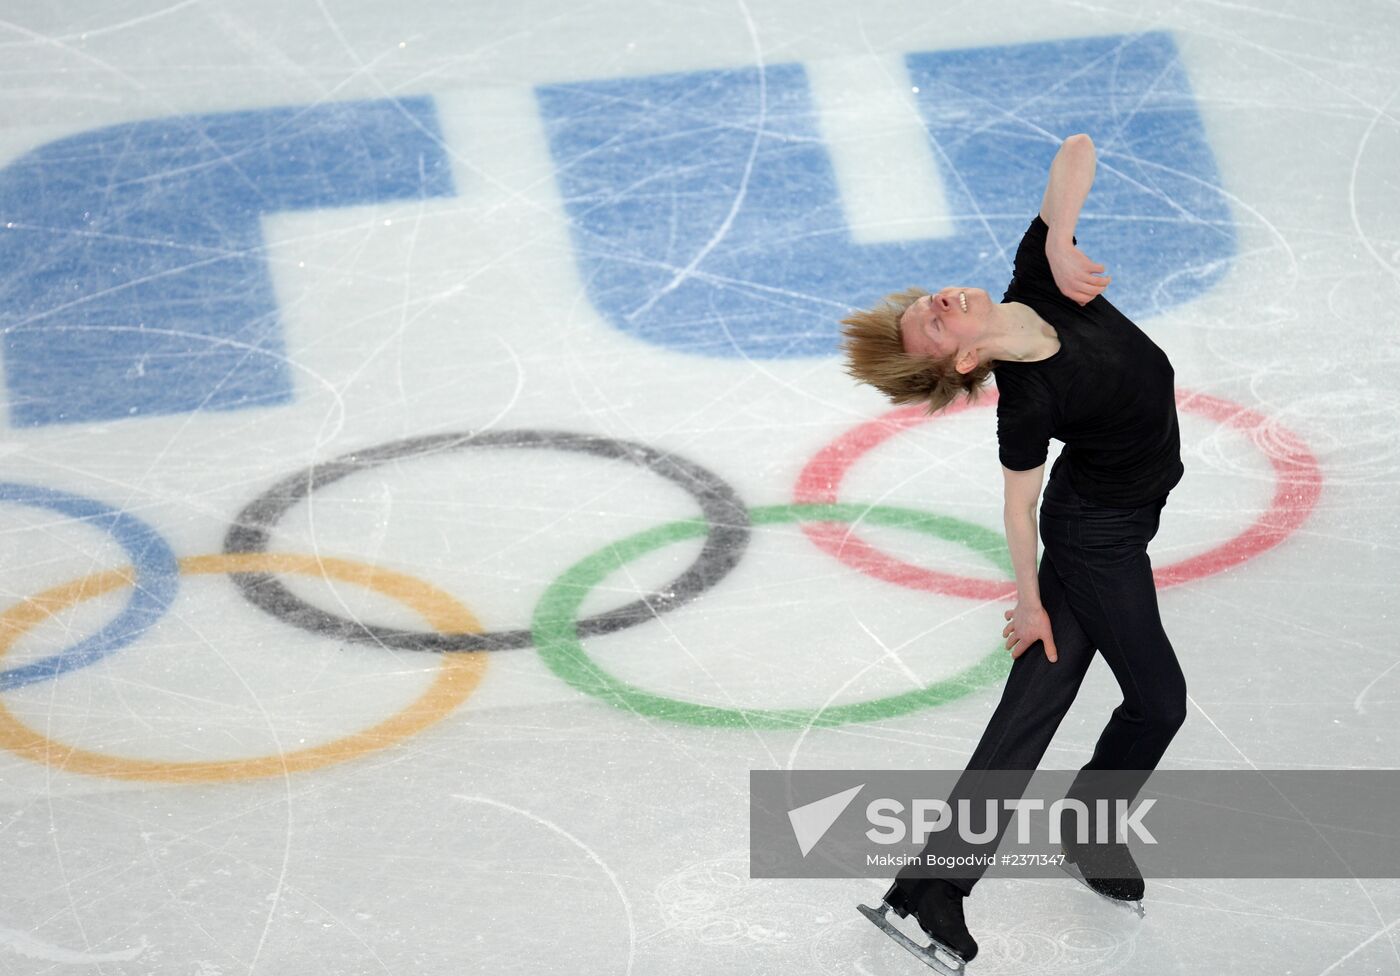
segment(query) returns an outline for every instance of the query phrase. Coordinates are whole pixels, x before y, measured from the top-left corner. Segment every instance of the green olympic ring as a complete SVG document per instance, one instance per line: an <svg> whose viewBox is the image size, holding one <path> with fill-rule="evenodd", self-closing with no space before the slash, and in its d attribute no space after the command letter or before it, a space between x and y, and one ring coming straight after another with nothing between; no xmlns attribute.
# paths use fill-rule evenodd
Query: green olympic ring
<svg viewBox="0 0 1400 976"><path fill-rule="evenodd" d="M643 555L681 540L704 537L711 528L703 521L681 520L631 535L580 560L564 572L543 594L531 620L534 643L548 668L574 688L630 712L691 725L775 729L838 725L880 720L951 702L1008 675L1011 659L999 649L958 674L911 691L872 700L810 709L723 708L655 695L618 679L590 659L577 634L579 608L593 588L618 569ZM799 522L864 522L917 531L958 543L983 556L1011 576L1012 569L1003 538L990 530L958 519L903 508L846 504L790 504L755 508L750 511L753 526Z"/></svg>

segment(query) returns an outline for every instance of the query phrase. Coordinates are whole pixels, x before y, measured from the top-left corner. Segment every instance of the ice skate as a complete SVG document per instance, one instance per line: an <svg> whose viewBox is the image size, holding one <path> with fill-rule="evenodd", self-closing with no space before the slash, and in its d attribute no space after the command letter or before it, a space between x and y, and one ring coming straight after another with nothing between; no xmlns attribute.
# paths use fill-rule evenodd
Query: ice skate
<svg viewBox="0 0 1400 976"><path fill-rule="evenodd" d="M978 946L966 929L962 909L962 893L945 881L935 880L928 885L916 911L909 905L898 885L891 885L878 908L873 909L863 904L857 907L860 912L895 941L941 976L964 976L966 963L976 957ZM930 941L930 945L922 946L895 927L887 916L892 909L900 919L913 913Z"/></svg>
<svg viewBox="0 0 1400 976"><path fill-rule="evenodd" d="M1067 839L1062 842L1061 851L1064 856L1061 867L1071 876L1099 895L1136 913L1139 918L1146 917L1143 902L1145 883L1126 844L1105 844L1079 845Z"/></svg>

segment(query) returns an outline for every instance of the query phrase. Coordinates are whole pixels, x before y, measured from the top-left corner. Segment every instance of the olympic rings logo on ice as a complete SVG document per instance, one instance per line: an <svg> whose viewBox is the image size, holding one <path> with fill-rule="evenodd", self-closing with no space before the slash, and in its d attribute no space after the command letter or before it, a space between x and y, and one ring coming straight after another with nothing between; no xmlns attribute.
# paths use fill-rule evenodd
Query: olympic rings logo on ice
<svg viewBox="0 0 1400 976"><path fill-rule="evenodd" d="M1153 572L1159 589L1219 573L1279 544L1303 523L1314 507L1323 483L1317 460L1298 436L1280 427L1263 414L1210 395L1177 391L1177 408L1243 434L1266 456L1274 472L1275 490L1268 509L1241 533L1204 553ZM881 553L849 533L811 525L806 533L817 545L854 569L902 586L982 600L1008 599L1015 595L1015 583L956 576L915 566ZM917 405L898 408L847 433L819 452L800 474L795 499L803 503L824 503L836 500L842 479L862 456L891 438L932 419ZM973 405L961 399L938 416L952 416L964 411L994 405L999 397L993 388Z"/></svg>
<svg viewBox="0 0 1400 976"><path fill-rule="evenodd" d="M842 435L817 452L798 477L792 504L748 507L724 479L695 462L644 444L576 432L523 430L441 434L397 440L342 456L285 477L244 507L225 536L222 554L177 558L155 529L134 516L82 496L36 486L0 482L0 502L41 508L106 529L127 553L131 567L86 576L36 594L0 613L0 660L28 630L68 607L127 586L132 591L124 610L98 632L43 660L0 671L0 692L49 679L95 662L134 642L174 605L181 576L228 574L249 603L287 624L333 640L439 654L440 668L430 685L399 712L371 727L319 745L255 758L191 763L128 758L62 743L23 723L0 701L0 745L25 758L65 770L122 779L185 782L239 780L318 768L395 744L440 721L471 695L485 672L490 652L533 646L549 669L576 690L639 715L695 725L801 729L883 719L954 700L1002 679L1010 665L999 640L991 653L962 671L915 690L877 699L807 708L725 708L650 693L611 674L588 656L587 639L636 625L693 601L725 578L745 554L753 526L796 522L817 546L856 570L897 585L982 600L1014 597L1013 575L1002 534L956 518L904 508L841 502L839 494L844 475L870 450L930 419L914 406L893 410ZM643 467L692 494L703 517L656 526L611 543L566 568L541 594L527 628L487 631L456 597L411 576L349 559L267 551L271 533L288 510L327 485L386 463L475 449L519 449L575 452ZM1178 393L1178 407L1246 435L1271 463L1276 485L1270 506L1245 531L1205 553L1155 571L1159 588L1218 573L1279 544L1308 518L1323 484L1317 461L1299 438L1256 412L1204 394ZM273 575L289 573L337 579L386 595L415 611L428 629L413 631L377 627L320 610L294 594ZM690 539L704 539L700 552L686 570L657 591L619 608L582 618L580 606L609 576L650 552ZM984 559L1000 578L960 577L905 563L880 552L854 534L859 523L891 527L960 544ZM947 415L971 408L960 402ZM994 392L976 405L995 403Z"/></svg>
<svg viewBox="0 0 1400 976"><path fill-rule="evenodd" d="M414 735L448 715L472 693L485 669L485 659L477 655L442 655L440 669L428 688L396 715L365 730L320 745L258 758L199 762L174 762L132 759L63 744L21 722L0 700L0 744L21 756L64 770L122 779L179 782L226 781L280 775L339 762L383 748ZM247 553L188 557L178 561L179 573L190 575L254 572L277 572L318 575L366 587L403 602L436 629L454 634L480 630L474 616L451 596L416 578L345 559L299 554ZM31 627L68 607L123 586L133 586L133 594L140 592L139 573L115 570L89 576L45 591L0 615L0 658Z"/></svg>

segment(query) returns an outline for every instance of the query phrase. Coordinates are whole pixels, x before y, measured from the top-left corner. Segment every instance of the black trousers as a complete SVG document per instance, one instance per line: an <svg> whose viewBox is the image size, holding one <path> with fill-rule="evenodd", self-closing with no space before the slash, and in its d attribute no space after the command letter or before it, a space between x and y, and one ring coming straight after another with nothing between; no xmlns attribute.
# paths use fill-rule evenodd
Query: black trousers
<svg viewBox="0 0 1400 976"><path fill-rule="evenodd" d="M971 771L986 769L1025 770L1028 781L1078 692L1096 649L1104 656L1122 692L1123 702L1113 711L1084 770L1140 770L1139 787L1156 766L1186 716L1186 686L1177 658L1162 626L1147 545L1156 534L1166 496L1141 508L1111 508L1090 501L1072 489L1067 465L1056 464L1043 495L1038 528L1044 547L1038 570L1039 589L1057 647L1058 661L1051 664L1038 640L1014 661L1000 700L954 794L976 795ZM905 869L896 882L915 903L924 881L916 870ZM967 876L947 879L968 894L982 871L971 868ZM940 851L940 837L936 833L924 852Z"/></svg>

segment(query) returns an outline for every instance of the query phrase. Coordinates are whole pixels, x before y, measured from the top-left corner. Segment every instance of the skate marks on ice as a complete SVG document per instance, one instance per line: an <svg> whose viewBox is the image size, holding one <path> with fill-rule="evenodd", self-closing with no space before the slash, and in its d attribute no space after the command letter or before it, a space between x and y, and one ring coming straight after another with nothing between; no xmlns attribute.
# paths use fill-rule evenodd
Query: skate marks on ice
<svg viewBox="0 0 1400 976"><path fill-rule="evenodd" d="M808 936L813 925L825 925L835 920L830 909L817 904L794 902L784 898L775 898L770 883L749 878L749 852L741 848L718 857L694 862L662 880L655 890L655 896L668 928L680 930L704 945L743 947L788 945Z"/></svg>
<svg viewBox="0 0 1400 976"><path fill-rule="evenodd" d="M150 947L143 935L138 946L122 950L103 952L76 951L39 940L29 933L16 929L0 926L0 963L11 953L25 958L66 965L93 964L127 962L137 959Z"/></svg>
<svg viewBox="0 0 1400 976"><path fill-rule="evenodd" d="M1044 976L1061 973L1070 976L1115 976L1141 969L1130 963L1137 954L1137 922L1120 912L1108 913L1096 905L1091 911L1077 913L1054 904L1045 914L1018 919L1008 928L989 927L984 921L973 931L980 943L979 955L970 966L969 976Z"/></svg>

